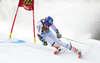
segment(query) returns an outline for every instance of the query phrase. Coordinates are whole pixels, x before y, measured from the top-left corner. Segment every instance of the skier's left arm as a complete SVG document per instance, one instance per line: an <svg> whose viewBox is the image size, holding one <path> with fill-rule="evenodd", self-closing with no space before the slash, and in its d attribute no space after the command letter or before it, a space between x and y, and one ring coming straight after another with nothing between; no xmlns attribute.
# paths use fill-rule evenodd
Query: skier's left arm
<svg viewBox="0 0 100 63"><path fill-rule="evenodd" d="M54 26L56 25L52 24L51 27L55 32L57 34L57 38L61 38L62 36L59 32L59 30Z"/></svg>

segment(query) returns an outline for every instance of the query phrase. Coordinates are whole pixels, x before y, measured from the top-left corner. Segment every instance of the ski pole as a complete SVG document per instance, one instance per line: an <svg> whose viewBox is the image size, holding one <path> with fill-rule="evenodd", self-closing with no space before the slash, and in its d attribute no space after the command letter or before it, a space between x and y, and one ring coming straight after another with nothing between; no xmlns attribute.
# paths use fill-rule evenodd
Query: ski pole
<svg viewBox="0 0 100 63"><path fill-rule="evenodd" d="M77 41L67 38L61 37L64 39L65 39L78 43L90 46L91 47L93 46L85 43L84 43Z"/></svg>

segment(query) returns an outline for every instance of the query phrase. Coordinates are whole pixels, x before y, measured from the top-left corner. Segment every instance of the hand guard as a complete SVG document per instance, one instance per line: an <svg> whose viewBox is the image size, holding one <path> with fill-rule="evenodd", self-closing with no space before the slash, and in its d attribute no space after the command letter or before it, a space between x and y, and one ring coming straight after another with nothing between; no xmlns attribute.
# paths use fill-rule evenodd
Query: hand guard
<svg viewBox="0 0 100 63"><path fill-rule="evenodd" d="M48 45L46 41L44 40L42 41L44 46L47 46Z"/></svg>

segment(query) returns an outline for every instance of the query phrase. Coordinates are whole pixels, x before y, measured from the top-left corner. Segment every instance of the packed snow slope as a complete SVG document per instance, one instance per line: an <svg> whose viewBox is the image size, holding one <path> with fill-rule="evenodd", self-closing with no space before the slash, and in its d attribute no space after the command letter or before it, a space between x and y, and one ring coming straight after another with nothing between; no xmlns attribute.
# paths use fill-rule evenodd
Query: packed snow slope
<svg viewBox="0 0 100 63"><path fill-rule="evenodd" d="M93 31L91 31L92 28L95 22L96 23L98 21L100 13L100 1L98 0L41 0L35 0L35 24L36 22L36 25L39 20L48 16L52 16L54 19L54 23L59 30L63 37L69 38L74 40L82 42L87 44L89 45L85 45L69 41L71 42L73 46L78 47L76 48L81 49L83 56L81 59L79 59L77 54L68 50L64 48L64 51L57 55L54 55L53 53L56 49L50 46L51 45L45 46L44 47L40 41L39 42L37 35L36 37L37 41L35 44L33 38L33 32L32 17L32 13L31 11L27 11L22 8L19 8L19 11L16 20L12 35L12 39L10 41L9 38L10 30L11 28L14 16L15 13L17 8L18 0L1 0L0 5L0 63L81 63L100 63L100 54L99 56L100 50L99 51L100 45L100 41L95 40L91 39L91 38ZM8 42L11 41L18 41L16 40L21 40L25 42L21 43L17 42L16 43L12 42ZM68 43L69 42L65 39L60 39L62 40ZM92 47L89 46L92 45Z"/></svg>

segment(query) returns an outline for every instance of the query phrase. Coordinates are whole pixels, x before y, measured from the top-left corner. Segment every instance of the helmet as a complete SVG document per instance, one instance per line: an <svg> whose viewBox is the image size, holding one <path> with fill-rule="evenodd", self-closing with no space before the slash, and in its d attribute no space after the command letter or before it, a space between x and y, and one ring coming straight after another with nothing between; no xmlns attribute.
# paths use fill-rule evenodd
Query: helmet
<svg viewBox="0 0 100 63"><path fill-rule="evenodd" d="M49 26L53 24L53 18L49 16L47 17L46 18L44 23Z"/></svg>

